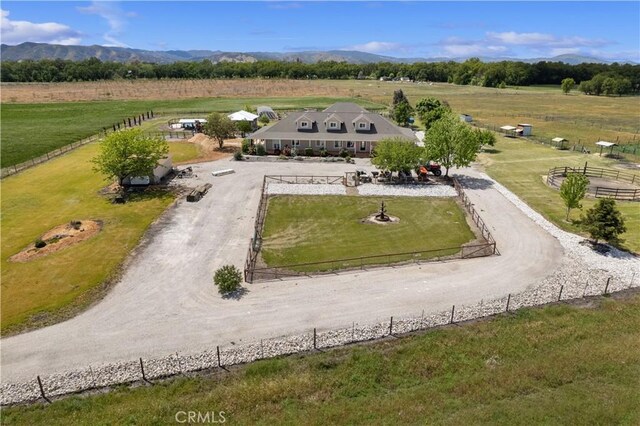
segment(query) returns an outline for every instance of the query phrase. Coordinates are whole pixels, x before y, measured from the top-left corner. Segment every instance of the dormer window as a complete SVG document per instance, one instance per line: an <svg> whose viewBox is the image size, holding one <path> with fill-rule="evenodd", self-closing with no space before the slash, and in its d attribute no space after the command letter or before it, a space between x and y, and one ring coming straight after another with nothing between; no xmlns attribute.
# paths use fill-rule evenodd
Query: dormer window
<svg viewBox="0 0 640 426"><path fill-rule="evenodd" d="M361 129L366 129L366 124L367 123L361 122L359 123L358 124L358 128Z"/></svg>
<svg viewBox="0 0 640 426"><path fill-rule="evenodd" d="M309 128L310 126L309 127L309 122L307 121L301 121L300 123L300 127L303 128Z"/></svg>
<svg viewBox="0 0 640 426"><path fill-rule="evenodd" d="M332 129L337 129L338 127L337 123L333 121L329 123L329 128Z"/></svg>

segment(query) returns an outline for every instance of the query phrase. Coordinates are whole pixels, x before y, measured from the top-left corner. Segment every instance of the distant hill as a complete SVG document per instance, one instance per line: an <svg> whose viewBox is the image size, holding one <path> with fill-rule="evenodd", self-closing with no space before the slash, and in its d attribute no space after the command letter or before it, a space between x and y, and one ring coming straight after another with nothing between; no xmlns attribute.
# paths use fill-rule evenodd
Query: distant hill
<svg viewBox="0 0 640 426"><path fill-rule="evenodd" d="M285 53L275 52L230 52L203 50L180 50L158 51L96 45L88 46L73 46L26 42L15 46L1 44L0 51L2 60L12 61L27 60L56 59L79 61L94 57L103 61L130 62L134 61L158 63L170 63L178 61L196 61L209 60L214 63L223 62L255 62L259 60L298 61L305 63L315 63L321 61L335 61L359 64L383 62L400 63L452 61L461 62L468 58L400 58L380 55L357 51L338 50L324 51L306 51ZM581 63L611 63L599 58L576 55L560 55L549 58L536 58L526 59L481 57L482 62L511 61L520 61L528 63L534 63L542 61L555 62L562 62L573 65Z"/></svg>

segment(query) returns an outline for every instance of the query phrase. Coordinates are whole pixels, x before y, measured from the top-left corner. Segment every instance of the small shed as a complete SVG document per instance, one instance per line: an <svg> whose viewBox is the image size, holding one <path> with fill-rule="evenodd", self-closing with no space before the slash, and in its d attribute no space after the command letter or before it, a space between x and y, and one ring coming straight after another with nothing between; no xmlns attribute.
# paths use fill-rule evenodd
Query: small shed
<svg viewBox="0 0 640 426"><path fill-rule="evenodd" d="M460 114L460 120L464 122L468 122L469 123L473 121L472 116L467 114Z"/></svg>
<svg viewBox="0 0 640 426"><path fill-rule="evenodd" d="M152 184L158 184L162 182L163 178L169 174L172 170L172 159L171 155L170 155L158 161L157 165L149 176L142 176L132 177L124 179L123 184L131 186L146 186Z"/></svg>
<svg viewBox="0 0 640 426"><path fill-rule="evenodd" d="M617 145L616 143L605 141L600 141L596 142L596 145L600 146L600 157L602 154L602 152L604 148L610 148L610 154L612 154L613 148L613 147Z"/></svg>
<svg viewBox="0 0 640 426"><path fill-rule="evenodd" d="M560 137L556 137L552 139L552 145L561 150L565 148L565 143L569 141L565 138Z"/></svg>
<svg viewBox="0 0 640 426"><path fill-rule="evenodd" d="M194 119L188 118L190 119L180 119L178 122L182 128L190 130L194 130L197 128L196 124L202 124L207 123L207 119Z"/></svg>
<svg viewBox="0 0 640 426"><path fill-rule="evenodd" d="M228 115L229 119L235 122L240 122L244 121L249 122L254 130L257 126L257 120L259 116L243 110L241 110Z"/></svg>
<svg viewBox="0 0 640 426"><path fill-rule="evenodd" d="M279 119L277 114L271 107L267 106L258 106L257 109L257 113L259 117L265 115L271 120L275 120Z"/></svg>
<svg viewBox="0 0 640 426"><path fill-rule="evenodd" d="M518 124L516 130L515 129L516 133L520 136L531 136L532 134L532 124L528 124L524 123L526 124Z"/></svg>
<svg viewBox="0 0 640 426"><path fill-rule="evenodd" d="M500 128L505 134L505 136L510 137L515 137L516 135L516 127L509 125L505 125Z"/></svg>

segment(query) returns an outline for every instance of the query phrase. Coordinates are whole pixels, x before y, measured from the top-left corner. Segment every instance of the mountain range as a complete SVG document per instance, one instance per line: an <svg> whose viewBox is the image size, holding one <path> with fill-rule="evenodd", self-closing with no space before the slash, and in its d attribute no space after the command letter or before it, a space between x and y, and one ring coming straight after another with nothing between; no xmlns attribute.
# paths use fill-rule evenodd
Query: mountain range
<svg viewBox="0 0 640 426"><path fill-rule="evenodd" d="M380 55L358 51L337 50L323 51L305 51L285 53L277 52L229 52L205 50L180 50L156 51L96 45L88 46L59 45L53 44L26 42L18 45L11 45L1 44L0 49L0 56L2 60L12 61L27 60L56 59L79 61L94 57L103 61L126 62L136 61L158 63L170 63L180 61L197 61L208 60L213 63L224 62L255 62L260 60L299 61L305 63L315 63L321 61L335 61L359 64L385 62L396 63L434 62L452 61L461 62L468 58L461 57L457 58L400 58ZM581 63L611 63L599 58L566 54L547 58L540 58L522 59L503 57L499 58L491 57L479 57L484 62L509 61L519 61L529 63L536 63L541 61L554 62L562 62L573 65Z"/></svg>

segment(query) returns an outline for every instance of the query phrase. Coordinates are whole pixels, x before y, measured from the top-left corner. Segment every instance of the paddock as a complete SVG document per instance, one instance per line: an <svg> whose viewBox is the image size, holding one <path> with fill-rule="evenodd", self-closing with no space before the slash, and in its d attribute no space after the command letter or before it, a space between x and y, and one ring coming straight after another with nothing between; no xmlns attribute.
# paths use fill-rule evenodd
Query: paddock
<svg viewBox="0 0 640 426"><path fill-rule="evenodd" d="M597 198L612 198L623 201L640 201L640 177L636 174L623 172L616 169L612 169L588 167L576 168L565 166L561 166L549 170L546 181L549 186L559 189L562 183L570 173L578 173L587 176L589 180L589 185L587 191L587 195Z"/></svg>

